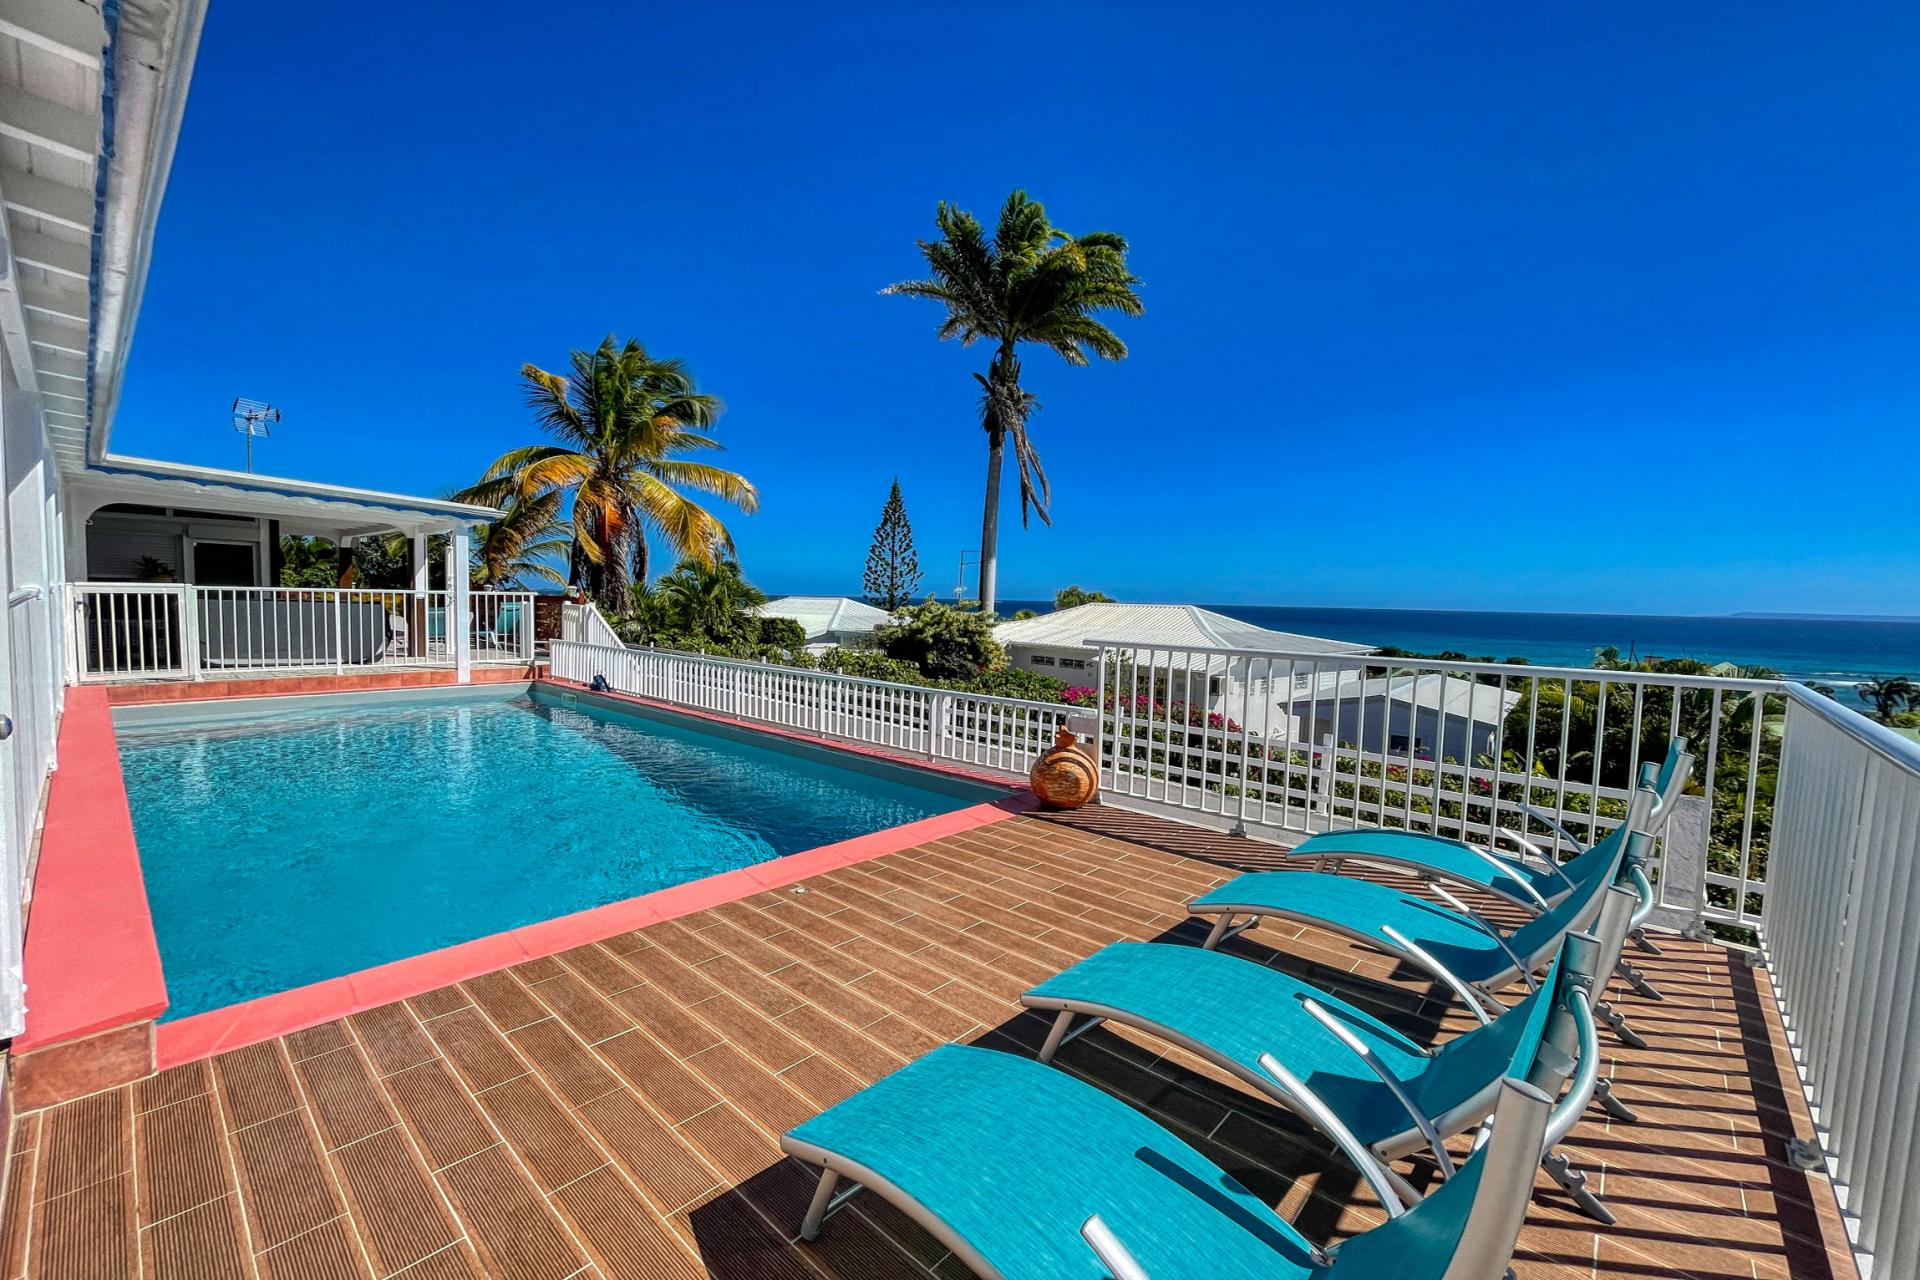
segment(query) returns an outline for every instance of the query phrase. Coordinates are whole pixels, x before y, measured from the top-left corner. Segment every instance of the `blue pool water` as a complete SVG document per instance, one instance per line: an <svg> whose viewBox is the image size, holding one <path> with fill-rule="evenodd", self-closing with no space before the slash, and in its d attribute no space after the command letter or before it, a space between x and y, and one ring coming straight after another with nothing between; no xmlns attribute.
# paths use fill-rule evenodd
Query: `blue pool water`
<svg viewBox="0 0 1920 1280"><path fill-rule="evenodd" d="M116 732L171 1003L167 1018L180 1017L967 806L1001 793L902 768L839 762L826 752L698 729L691 721L592 710L537 698L373 704L210 723L122 723Z"/></svg>

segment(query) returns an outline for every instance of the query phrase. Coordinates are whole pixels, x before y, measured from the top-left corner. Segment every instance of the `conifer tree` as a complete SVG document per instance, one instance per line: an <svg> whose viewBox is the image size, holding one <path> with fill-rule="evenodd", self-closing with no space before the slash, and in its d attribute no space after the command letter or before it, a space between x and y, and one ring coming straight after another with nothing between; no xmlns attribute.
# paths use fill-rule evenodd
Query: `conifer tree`
<svg viewBox="0 0 1920 1280"><path fill-rule="evenodd" d="M923 579L918 563L911 530L897 478L893 482L868 554L864 579L864 591L870 603L890 611L911 603Z"/></svg>

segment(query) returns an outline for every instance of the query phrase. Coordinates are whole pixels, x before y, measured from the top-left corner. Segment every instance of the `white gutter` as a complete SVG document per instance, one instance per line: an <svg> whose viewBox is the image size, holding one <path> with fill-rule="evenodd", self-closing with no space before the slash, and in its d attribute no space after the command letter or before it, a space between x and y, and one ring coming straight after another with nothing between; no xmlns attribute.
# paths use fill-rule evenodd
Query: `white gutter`
<svg viewBox="0 0 1920 1280"><path fill-rule="evenodd" d="M173 0L172 10L151 27L139 20L154 10L123 0L111 36L112 101L102 107L111 112L112 154L105 158L107 168L94 279L93 355L88 460L99 461L106 457L126 359L150 263L154 231L177 140L206 10L205 0Z"/></svg>
<svg viewBox="0 0 1920 1280"><path fill-rule="evenodd" d="M162 480L177 480L205 486L223 486L287 497L301 497L404 509L422 514L443 515L463 522L489 522L503 515L500 509L485 505L278 477L269 475L110 454L90 464L87 474L109 477L119 475Z"/></svg>

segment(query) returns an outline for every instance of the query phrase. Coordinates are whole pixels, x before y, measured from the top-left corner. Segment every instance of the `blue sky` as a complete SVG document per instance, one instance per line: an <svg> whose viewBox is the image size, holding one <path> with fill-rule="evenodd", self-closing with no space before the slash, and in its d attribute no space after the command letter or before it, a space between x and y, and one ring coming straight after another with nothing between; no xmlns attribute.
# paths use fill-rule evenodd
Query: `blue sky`
<svg viewBox="0 0 1920 1280"><path fill-rule="evenodd" d="M236 467L242 452L224 413L235 394L273 400L288 416L257 465L277 474L431 494L465 484L498 452L534 439L515 374L616 332L682 358L725 403L726 458L762 486L763 512L732 521L747 575L771 591L853 592L890 479L900 476L930 587L951 593L960 549L977 545L984 450L970 375L986 355L935 341L933 308L876 291L919 270L916 247L942 197L989 216L1012 187L1027 187L1067 230L1115 229L1131 238L1148 314L1117 325L1133 351L1122 364L1074 370L1037 351L1024 364L1043 406L1032 427L1055 482L1055 528L1003 533L1002 597L1046 596L1069 578L1132 600L1689 613L1753 610L1920 613L1916 406L1920 404L1920 8L1751 5L1127 7L591 5L468 3L453 24L442 7L341 0L325 9L237 3L211 5L113 440L118 451Z"/></svg>

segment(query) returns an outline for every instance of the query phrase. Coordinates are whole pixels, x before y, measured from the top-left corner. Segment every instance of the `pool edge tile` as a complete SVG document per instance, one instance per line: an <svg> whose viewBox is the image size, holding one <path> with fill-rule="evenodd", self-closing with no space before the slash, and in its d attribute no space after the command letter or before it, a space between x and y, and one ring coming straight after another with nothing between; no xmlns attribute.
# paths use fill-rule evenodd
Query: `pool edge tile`
<svg viewBox="0 0 1920 1280"><path fill-rule="evenodd" d="M606 939L651 924L682 917L955 834L1017 817L1035 807L1030 796L1016 794L600 906L534 923L280 993L186 1017L156 1027L156 1069L163 1070L433 991L517 964Z"/></svg>

